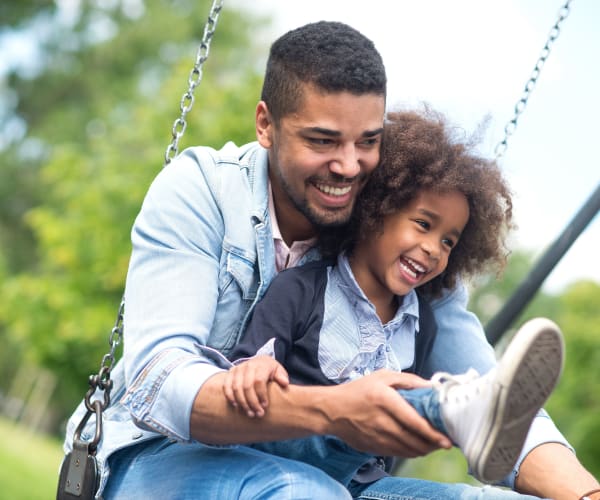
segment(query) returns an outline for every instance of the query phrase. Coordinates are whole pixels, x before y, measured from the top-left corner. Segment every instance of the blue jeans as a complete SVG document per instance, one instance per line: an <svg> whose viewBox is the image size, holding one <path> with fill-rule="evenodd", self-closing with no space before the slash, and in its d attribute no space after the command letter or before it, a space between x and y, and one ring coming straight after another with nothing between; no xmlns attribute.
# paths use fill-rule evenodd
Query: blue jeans
<svg viewBox="0 0 600 500"><path fill-rule="evenodd" d="M447 484L403 477L385 477L368 484L360 484L350 480L359 467L371 459L371 455L356 451L337 438L330 436L314 436L308 438L227 448L218 448L196 444L186 445L172 442L162 438L116 452L109 460L111 471L103 497L107 500L115 498L140 499L183 499L202 498L219 500L268 499L312 499L413 500L436 499L476 500L532 499L536 498L497 488L472 486L464 484ZM440 416L436 391L427 388L398 392L440 431L445 432Z"/></svg>
<svg viewBox="0 0 600 500"><path fill-rule="evenodd" d="M348 490L322 471L304 463L272 455L244 446L229 448L218 448L195 444L182 444L160 438L115 452L109 459L110 473L102 496L106 500L116 499L139 500L176 500L195 499L218 500L243 500L268 499L277 500L352 499Z"/></svg>

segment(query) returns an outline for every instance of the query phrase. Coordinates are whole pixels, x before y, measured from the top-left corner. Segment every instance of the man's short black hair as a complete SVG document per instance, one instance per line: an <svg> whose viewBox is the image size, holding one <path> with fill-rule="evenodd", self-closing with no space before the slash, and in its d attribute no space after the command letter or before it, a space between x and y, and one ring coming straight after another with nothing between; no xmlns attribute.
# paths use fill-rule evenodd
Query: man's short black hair
<svg viewBox="0 0 600 500"><path fill-rule="evenodd" d="M386 90L386 74L381 56L371 41L355 29L343 23L322 21L305 25L288 32L275 41L271 47L264 80L261 98L266 104L274 120L277 121L287 114L296 111L301 103L303 84L311 84L318 90L326 93L347 91L357 95L370 93L385 96Z"/></svg>

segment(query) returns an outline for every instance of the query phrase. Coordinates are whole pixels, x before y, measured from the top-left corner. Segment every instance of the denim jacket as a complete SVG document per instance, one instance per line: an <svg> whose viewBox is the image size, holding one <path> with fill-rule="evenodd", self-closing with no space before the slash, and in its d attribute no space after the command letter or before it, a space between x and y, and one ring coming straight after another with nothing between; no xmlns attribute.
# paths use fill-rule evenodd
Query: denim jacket
<svg viewBox="0 0 600 500"><path fill-rule="evenodd" d="M179 442L193 443L190 433L190 418L193 401L205 380L230 365L224 357L236 343L255 304L262 296L276 272L273 240L268 210L268 153L256 143L238 147L229 142L219 151L204 147L189 148L161 171L150 187L132 230L132 253L125 289L124 354L111 374L114 381L111 406L104 413L103 438L98 448L97 459L101 473L100 494L108 477L107 458L115 451L162 435ZM438 336L422 376L427 377L436 371L463 372L472 367L484 374L495 364L495 356L476 317L466 311L467 293L462 286L432 304L438 327ZM546 414L537 417L522 456L542 442L553 441L567 443ZM70 451L74 431L86 410L82 402L68 422L64 451ZM94 422L92 417L80 436L86 441L94 435ZM520 462L504 484L512 486ZM304 257L303 262L319 257L314 249Z"/></svg>

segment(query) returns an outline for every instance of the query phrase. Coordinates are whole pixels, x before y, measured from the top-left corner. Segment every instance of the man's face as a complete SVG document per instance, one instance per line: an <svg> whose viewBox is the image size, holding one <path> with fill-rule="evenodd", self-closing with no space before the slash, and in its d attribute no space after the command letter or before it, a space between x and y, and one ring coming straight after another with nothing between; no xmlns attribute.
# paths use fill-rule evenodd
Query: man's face
<svg viewBox="0 0 600 500"><path fill-rule="evenodd" d="M373 94L355 95L347 92L333 93L322 93L310 86L305 86L303 99L298 111L284 116L278 124L273 123L264 103L259 103L257 110L257 130L259 142L269 150L269 172L279 226L285 239L287 230L292 239L314 232L315 227L335 226L346 222L349 218L357 195L364 184L368 175L378 164L385 105L383 96ZM259 122L262 118L266 126L259 130Z"/></svg>

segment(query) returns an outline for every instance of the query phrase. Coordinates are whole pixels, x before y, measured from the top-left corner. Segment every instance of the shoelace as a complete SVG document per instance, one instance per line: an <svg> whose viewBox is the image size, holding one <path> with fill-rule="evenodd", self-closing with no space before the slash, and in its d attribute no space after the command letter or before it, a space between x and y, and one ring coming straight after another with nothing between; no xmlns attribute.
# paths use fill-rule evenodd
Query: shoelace
<svg viewBox="0 0 600 500"><path fill-rule="evenodd" d="M440 401L447 401L449 396L448 392L452 387L460 386L477 379L481 377L475 369L470 368L467 372L457 375L444 372L436 372L431 378L434 388L438 390ZM476 387L476 392L479 392L479 386Z"/></svg>

